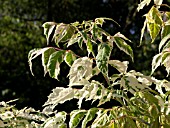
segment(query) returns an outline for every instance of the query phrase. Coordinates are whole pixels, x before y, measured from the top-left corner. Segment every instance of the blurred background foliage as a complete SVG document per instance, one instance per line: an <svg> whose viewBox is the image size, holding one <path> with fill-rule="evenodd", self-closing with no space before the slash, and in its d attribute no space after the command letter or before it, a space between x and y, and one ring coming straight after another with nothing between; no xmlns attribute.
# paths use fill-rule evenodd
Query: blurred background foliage
<svg viewBox="0 0 170 128"><path fill-rule="evenodd" d="M148 11L149 7L145 7L144 11L137 12L136 8L140 0L21 0L1 0L0 3L0 73L0 101L4 100L7 101L11 99L19 98L17 105L18 108L29 106L33 107L37 109L41 109L42 104L47 100L47 97L51 90L57 86L67 86L66 68L61 70L60 81L55 80L49 77L48 75L44 77L43 74L43 69L41 65L41 58L35 60L33 66L33 70L36 76L32 76L29 69L27 57L29 50L34 48L45 47L46 45L46 40L43 34L43 30L41 26L44 22L49 21L69 23L77 21L92 20L98 17L105 17L112 18L120 24L120 27L112 22L108 22L102 27L107 31L112 34L119 31L134 42L130 44L134 51L134 55L135 60L129 64L129 69L134 69L143 73L149 75L151 71L151 61L153 56L158 53L157 48L157 43L152 44L146 33L144 36L143 44L139 47L140 32L143 25L144 17L141 17ZM112 54L113 59L126 60L130 60L130 58L117 49L115 49ZM162 68L158 68L158 69L154 75L162 79L166 77L166 74ZM169 5L170 0L164 0L164 4L165 3ZM163 8L163 12L165 10L168 8Z"/></svg>

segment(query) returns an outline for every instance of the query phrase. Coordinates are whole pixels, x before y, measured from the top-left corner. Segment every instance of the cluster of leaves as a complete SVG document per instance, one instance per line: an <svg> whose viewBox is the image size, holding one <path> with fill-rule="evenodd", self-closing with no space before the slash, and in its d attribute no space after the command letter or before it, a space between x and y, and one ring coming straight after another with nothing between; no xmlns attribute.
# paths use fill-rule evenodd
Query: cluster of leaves
<svg viewBox="0 0 170 128"><path fill-rule="evenodd" d="M26 119L27 122L22 123L24 127L39 127L50 128L52 127L63 128L67 127L72 128L76 128L79 124L83 128L89 127L96 128L106 127L115 128L157 128L161 127L165 128L170 127L170 104L169 100L170 92L170 82L166 80L158 80L151 76L146 76L143 74L134 70L128 71L128 61L115 60L111 58L113 48L119 48L133 59L133 50L127 42L132 42L119 32L113 35L111 35L101 28L105 20L111 20L117 24L116 22L108 18L97 18L93 21L83 21L82 23L76 22L69 24L50 22L43 23L44 30L47 40L47 46L53 42L57 45L54 47L49 47L34 49L30 51L28 56L30 68L32 75L32 60L41 55L42 59L42 65L44 69L44 76L47 72L53 78L58 79L58 75L60 74L60 66L64 61L70 68L68 75L69 79L68 88L60 87L56 87L48 97L47 103L45 102L43 111L41 112L33 110L30 111L26 108L20 111L16 110L9 111L12 107L2 102L3 107L1 116L1 127L5 127L9 124L12 126L20 123L11 124L12 120L18 121ZM146 25L149 32L153 43L161 30L161 37L162 39L159 45L159 49L160 53L153 58L152 67L152 74L160 64L164 64L169 75L169 41L170 35L168 34L169 22L169 12L160 13L159 9L162 3L162 0L154 0L155 4L145 16L146 18L141 33L141 42ZM63 112L56 112L55 107L59 104L61 104L72 99L78 99L78 109L74 110L70 113ZM81 57L71 50L67 50L72 46L77 45L82 49L87 49L87 55ZM82 105L84 101L98 102L97 106L93 107L88 110L82 109ZM111 108L103 108L100 106L109 101L121 103L119 106L111 106ZM142 9L144 6L149 4L152 0L144 0L138 5L138 10ZM93 78L97 76L102 73L103 78L106 82L101 83ZM117 70L117 74L111 74L110 70ZM66 117L69 116L69 124L66 123ZM28 119L28 118L32 113L33 111L33 116ZM155 86L155 90L151 89ZM23 114L15 114L20 112ZM28 116L22 116L26 114Z"/></svg>

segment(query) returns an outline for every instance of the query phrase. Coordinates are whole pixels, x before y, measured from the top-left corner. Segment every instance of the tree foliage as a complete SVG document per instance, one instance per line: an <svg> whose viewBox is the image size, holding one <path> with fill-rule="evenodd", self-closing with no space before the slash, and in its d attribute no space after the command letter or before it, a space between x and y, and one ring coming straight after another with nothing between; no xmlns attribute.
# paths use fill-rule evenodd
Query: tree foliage
<svg viewBox="0 0 170 128"><path fill-rule="evenodd" d="M48 97L48 100L43 104L44 108L42 112L27 108L21 110L17 110L12 106L5 102L1 102L2 107L0 116L1 118L0 127L27 127L29 128L36 127L52 128L50 127L64 128L68 127L73 128L80 126L83 128L87 127L96 128L106 127L113 128L158 128L160 127L165 128L170 127L170 115L169 100L170 82L167 80L162 80L156 79L153 75L148 76L134 70L128 70L129 61L122 61L112 58L111 55L114 49L119 49L134 60L133 50L129 44L131 42L129 39L119 32L112 35L105 31L102 27L105 22L111 21L118 26L117 22L111 19L102 17L87 21L70 23L70 24L63 23L47 22L42 25L44 29L44 33L47 39L47 46L50 43L54 43L55 47L36 48L30 51L28 57L29 66L32 73L32 60L40 56L42 57L42 65L44 69L44 75L48 73L53 78L58 79L60 72L61 64L66 63L70 68L68 74L69 82L67 87L56 87ZM160 34L161 40L159 44L159 53L153 57L152 64L152 75L159 65L164 65L169 76L170 69L169 64L170 62L169 55L169 38L170 38L168 30L169 28L170 12L166 11L162 12L159 9L163 6L170 6L162 4L163 0L154 0L154 4L145 16L144 26L141 30L141 36L140 41L142 46L142 39L145 32L145 28L147 28L151 39L152 44ZM61 104L72 99L77 99L78 108L70 113L66 113L65 111L58 111L54 108L59 104ZM86 101L90 101L92 103L97 102L96 106L89 109L83 109L82 106ZM138 11L150 4L151 0L143 0L138 6ZM80 55L71 49L71 48L78 45L79 49L86 50L85 55ZM109 102L118 102L120 105L115 105L108 108L102 107L103 104L107 104ZM102 75L103 80L102 82L95 79L95 77L101 75ZM117 73L109 72L112 70L117 70ZM67 116L69 120L67 124Z"/></svg>

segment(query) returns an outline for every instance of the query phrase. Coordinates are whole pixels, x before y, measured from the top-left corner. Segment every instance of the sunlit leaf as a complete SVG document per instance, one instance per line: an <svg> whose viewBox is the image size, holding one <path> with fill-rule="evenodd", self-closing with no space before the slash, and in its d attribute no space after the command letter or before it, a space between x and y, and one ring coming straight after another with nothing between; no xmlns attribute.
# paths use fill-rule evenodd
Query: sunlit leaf
<svg viewBox="0 0 170 128"><path fill-rule="evenodd" d="M53 32L54 35L54 31L56 30L53 28L56 27L57 24L55 22L45 22L42 26L44 28L44 35L46 35L46 38L47 38L47 42L50 42L48 41L49 40L49 36L51 35L52 38L51 39L52 41L53 35L50 34ZM47 43L47 44L49 44ZM54 31L53 30L54 30ZM49 32L50 31L50 32Z"/></svg>
<svg viewBox="0 0 170 128"><path fill-rule="evenodd" d="M64 56L64 60L71 68L71 66L76 59L76 57L72 51L66 51L65 58Z"/></svg>
<svg viewBox="0 0 170 128"><path fill-rule="evenodd" d="M80 122L83 118L86 113L86 111L84 110L75 110L71 112L70 115L69 128L76 128Z"/></svg>
<svg viewBox="0 0 170 128"><path fill-rule="evenodd" d="M152 71L151 73L152 75L157 68L158 67L159 67L162 61L162 53L160 53L158 54L153 57L152 64Z"/></svg>
<svg viewBox="0 0 170 128"><path fill-rule="evenodd" d="M45 122L43 127L46 128L54 128L52 127L61 128L66 128L66 126L64 122L66 119L66 112L58 112L55 116L55 117L50 118L47 120Z"/></svg>
<svg viewBox="0 0 170 128"><path fill-rule="evenodd" d="M47 72L48 71L47 66L50 55L56 51L54 48L50 48L50 46L47 50L42 53L42 57L41 61L42 59L42 64L44 68L44 77Z"/></svg>
<svg viewBox="0 0 170 128"><path fill-rule="evenodd" d="M170 52L167 52L163 54L162 57L162 62L163 64L166 68L166 70L168 74L166 75L169 75L170 69Z"/></svg>
<svg viewBox="0 0 170 128"><path fill-rule="evenodd" d="M143 7L147 5L148 6L151 1L152 0L144 0L139 4L138 5L137 11L138 9L138 11L142 9L143 9Z"/></svg>
<svg viewBox="0 0 170 128"><path fill-rule="evenodd" d="M71 88L55 87L57 88L53 89L53 91L48 97L48 99L43 106L47 106L48 105L52 106L52 109L56 108L54 107L56 106L60 103L61 104L65 102L66 101L73 99L76 92L76 90Z"/></svg>
<svg viewBox="0 0 170 128"><path fill-rule="evenodd" d="M103 127L108 123L110 122L109 118L107 114L107 110L105 111L100 110L96 113L97 115L97 116L93 123L92 122L92 126L91 127L95 128L99 127Z"/></svg>
<svg viewBox="0 0 170 128"><path fill-rule="evenodd" d="M81 128L86 128L87 123L93 119L95 117L96 113L98 110L97 108L91 108L91 109L87 111L86 115L82 123L82 124Z"/></svg>
<svg viewBox="0 0 170 128"><path fill-rule="evenodd" d="M114 22L115 23L119 26L120 26L116 21L110 18L104 17L100 17L102 18L96 18L95 21L96 24L100 24L102 26L105 20L109 20Z"/></svg>
<svg viewBox="0 0 170 128"><path fill-rule="evenodd" d="M41 48L43 49L39 48L34 48L36 49L33 49L29 52L28 57L28 61L31 73L33 74L31 75L34 75L32 69L32 60L34 59L43 53L47 50L49 49L47 48Z"/></svg>
<svg viewBox="0 0 170 128"><path fill-rule="evenodd" d="M160 52L162 48L168 40L169 38L170 40L170 32L168 35L163 38L159 44L159 52Z"/></svg>
<svg viewBox="0 0 170 128"><path fill-rule="evenodd" d="M146 19L144 22L144 24L141 30L140 45L142 44L142 40L144 33L147 23Z"/></svg>
<svg viewBox="0 0 170 128"><path fill-rule="evenodd" d="M159 33L161 29L161 26L159 24L153 23L147 23L147 27L149 31L152 41L152 43L153 43Z"/></svg>
<svg viewBox="0 0 170 128"><path fill-rule="evenodd" d="M146 16L147 23L153 23L161 26L163 22L162 19L161 14L158 9L153 6L145 16Z"/></svg>
<svg viewBox="0 0 170 128"><path fill-rule="evenodd" d="M90 39L88 39L86 44L88 53L88 57L90 54L91 52L94 56L93 48L93 45Z"/></svg>
<svg viewBox="0 0 170 128"><path fill-rule="evenodd" d="M92 66L93 60L87 57L83 57L81 58L77 58L79 59L75 60L71 67L68 75L69 77L70 82L69 83L70 86L74 85L74 84L79 82L80 81L84 78L88 80L90 77L91 79L92 71Z"/></svg>
<svg viewBox="0 0 170 128"><path fill-rule="evenodd" d="M49 60L47 66L48 71L50 76L53 78L58 79L58 76L60 72L60 64L63 62L64 58L65 51L63 50L64 51L60 50L62 51L57 51L50 55Z"/></svg>
<svg viewBox="0 0 170 128"><path fill-rule="evenodd" d="M128 66L128 61L124 61L122 62L118 60L109 60L108 63L115 68L121 73L126 73Z"/></svg>
<svg viewBox="0 0 170 128"><path fill-rule="evenodd" d="M129 47L131 46L127 44L122 38L115 36L110 40L113 40L116 44L119 49L125 52L125 53L131 57L131 58L133 62L133 51L131 47Z"/></svg>
<svg viewBox="0 0 170 128"><path fill-rule="evenodd" d="M163 1L164 0L154 0L154 4L157 5L161 5ZM157 8L160 8L160 6L157 6Z"/></svg>
<svg viewBox="0 0 170 128"><path fill-rule="evenodd" d="M104 75L108 76L108 60L109 60L112 49L110 46L104 43L102 45L101 43L98 47L98 53L96 57L96 64L99 69Z"/></svg>
<svg viewBox="0 0 170 128"><path fill-rule="evenodd" d="M56 28L55 35L55 42L58 46L59 42L65 42L69 40L73 35L75 31L75 27L71 25L67 24L66 24L60 23L62 24L58 24Z"/></svg>
<svg viewBox="0 0 170 128"><path fill-rule="evenodd" d="M78 35L79 34L74 34L76 35L73 35L67 43L68 43L67 47L71 46L72 45L77 42L78 42L78 38L79 40Z"/></svg>
<svg viewBox="0 0 170 128"><path fill-rule="evenodd" d="M161 34L161 38L163 38L167 36L170 32L170 19L168 24L168 22L165 22L165 26L162 27Z"/></svg>

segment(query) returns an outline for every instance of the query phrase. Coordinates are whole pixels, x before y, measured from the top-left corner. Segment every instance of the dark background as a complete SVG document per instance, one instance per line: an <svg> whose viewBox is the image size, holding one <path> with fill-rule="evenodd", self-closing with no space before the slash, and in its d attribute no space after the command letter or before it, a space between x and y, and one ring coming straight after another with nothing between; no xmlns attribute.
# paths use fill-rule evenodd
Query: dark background
<svg viewBox="0 0 170 128"><path fill-rule="evenodd" d="M141 0L14 0L1 0L0 3L0 101L7 101L12 99L19 98L19 100L16 107L21 108L25 106L33 107L37 109L41 109L42 105L46 101L48 96L52 89L58 86L65 86L68 84L68 80L66 77L68 72L65 72L65 69L61 69L61 74L59 77L60 81L50 78L47 74L44 78L43 73L43 68L41 65L41 58L37 58L37 59L33 61L33 69L35 76L31 75L29 68L27 56L29 51L34 48L40 48L46 46L46 40L43 34L43 28L40 26L47 21L51 21L69 23L77 21L92 20L98 17L106 17L111 18L118 22L122 26L119 27L112 23L108 22L104 25L104 29L108 31L109 33L114 34L119 31L134 42L130 44L134 51L135 59L134 63L131 62L129 57L116 48L113 51L112 57L116 59L123 60L130 60L129 70L132 69L142 72L147 75L149 75L151 71L151 61L153 56L158 53L157 48L157 43L159 41L159 37L154 44L151 44L147 34L145 34L143 44L139 47L140 32L143 25L144 18L143 15L148 12L151 5L149 7L145 7L141 12L137 12L136 8L140 1ZM165 78L166 74L163 68L159 68L154 75L160 78ZM170 0L164 0L164 3L170 4Z"/></svg>

